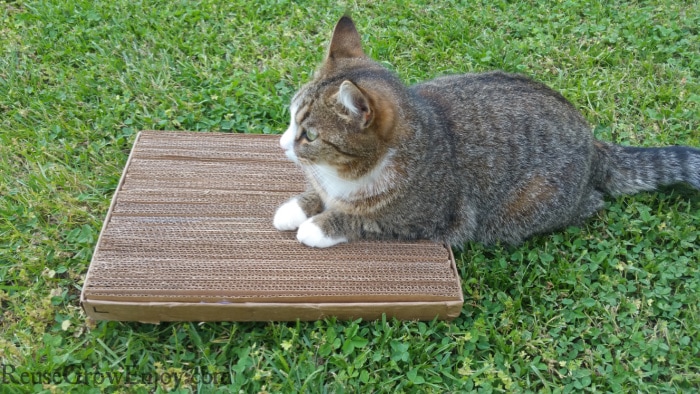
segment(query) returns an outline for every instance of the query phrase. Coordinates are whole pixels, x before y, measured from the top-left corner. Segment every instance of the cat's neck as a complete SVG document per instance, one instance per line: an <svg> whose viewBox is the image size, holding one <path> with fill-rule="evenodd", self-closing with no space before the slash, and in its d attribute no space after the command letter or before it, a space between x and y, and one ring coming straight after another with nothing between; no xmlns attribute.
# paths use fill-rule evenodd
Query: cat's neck
<svg viewBox="0 0 700 394"><path fill-rule="evenodd" d="M386 193L397 186L400 179L398 172L398 167L395 161L395 149L390 149L376 166L366 174L354 179L348 179L341 177L336 169L330 166L322 164L312 164L305 167L310 179L318 189L324 192L329 199L341 202L350 202L375 197Z"/></svg>

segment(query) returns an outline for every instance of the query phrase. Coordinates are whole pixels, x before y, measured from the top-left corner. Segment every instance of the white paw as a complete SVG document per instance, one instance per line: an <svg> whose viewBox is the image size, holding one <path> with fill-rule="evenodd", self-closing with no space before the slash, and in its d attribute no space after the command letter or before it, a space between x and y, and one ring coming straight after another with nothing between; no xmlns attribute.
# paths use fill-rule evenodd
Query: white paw
<svg viewBox="0 0 700 394"><path fill-rule="evenodd" d="M314 223L312 217L301 224L297 232L297 239L304 244L311 247L324 248L332 246L340 243L347 242L347 238L343 237L334 238L326 236L321 228Z"/></svg>
<svg viewBox="0 0 700 394"><path fill-rule="evenodd" d="M282 231L297 229L302 223L308 219L308 218L299 205L297 199L293 198L280 206L274 215L273 224L276 229Z"/></svg>

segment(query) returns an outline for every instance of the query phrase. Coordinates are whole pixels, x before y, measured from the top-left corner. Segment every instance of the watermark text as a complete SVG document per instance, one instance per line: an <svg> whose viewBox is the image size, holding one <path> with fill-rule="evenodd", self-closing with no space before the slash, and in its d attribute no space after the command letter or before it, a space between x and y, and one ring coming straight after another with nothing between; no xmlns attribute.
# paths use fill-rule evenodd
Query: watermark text
<svg viewBox="0 0 700 394"><path fill-rule="evenodd" d="M44 385L83 385L93 387L104 385L121 386L144 385L157 387L162 386L175 388L183 386L196 386L200 384L209 385L224 385L230 383L231 376L229 371L212 372L197 369L177 371L154 371L148 372L130 365L119 367L109 370L103 370L96 368L87 368L79 365L61 367L54 369L28 369L9 364L0 364L0 385L12 385L31 386L39 384Z"/></svg>

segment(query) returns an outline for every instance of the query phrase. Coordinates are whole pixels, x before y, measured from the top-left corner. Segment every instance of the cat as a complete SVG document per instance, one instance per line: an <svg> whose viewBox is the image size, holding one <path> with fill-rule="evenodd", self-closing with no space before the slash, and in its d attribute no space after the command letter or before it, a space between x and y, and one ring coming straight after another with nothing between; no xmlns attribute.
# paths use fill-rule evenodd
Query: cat
<svg viewBox="0 0 700 394"><path fill-rule="evenodd" d="M281 204L272 221L278 231L297 230L297 239L306 246L322 248L357 240L404 240L429 239L460 247L466 242L519 244L530 236L578 224L604 207L603 194L616 195L652 190L659 186L684 182L700 190L700 149L679 146L658 148L626 147L596 140L582 114L558 92L520 75L497 72L444 76L406 88L396 75L365 55L355 23L346 15L336 24L325 59L313 78L296 93L290 104L291 122L279 141L287 157L302 167L309 184L307 191Z"/></svg>

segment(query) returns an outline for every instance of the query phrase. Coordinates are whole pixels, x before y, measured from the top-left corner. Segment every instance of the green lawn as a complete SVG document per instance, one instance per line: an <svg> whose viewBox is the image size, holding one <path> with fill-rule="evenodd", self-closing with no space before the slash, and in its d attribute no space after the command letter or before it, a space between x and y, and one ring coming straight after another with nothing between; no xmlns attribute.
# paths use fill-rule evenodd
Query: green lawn
<svg viewBox="0 0 700 394"><path fill-rule="evenodd" d="M459 1L431 2L359 2L219 1L78 1L0 1L0 356L0 392L190 392L436 392L456 391L499 392L687 392L700 386L700 193L685 187L608 200L607 209L581 227L533 239L519 248L468 246L456 255L466 301L461 316L453 322L335 321L288 323L184 323L155 325L87 321L79 306L79 293L101 225L138 129L282 133L288 120L288 100L321 61L334 23L346 10L352 14L365 41L366 52L412 83L443 74L500 69L527 74L565 94L587 116L600 139L642 146L677 144L700 146L700 8L696 1L588 2L574 0L553 2ZM215 390L212 380L228 384Z"/></svg>

